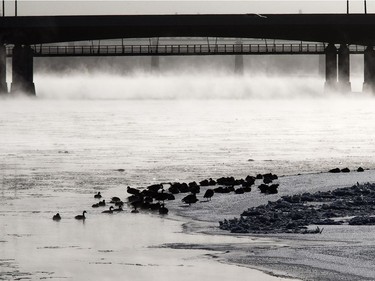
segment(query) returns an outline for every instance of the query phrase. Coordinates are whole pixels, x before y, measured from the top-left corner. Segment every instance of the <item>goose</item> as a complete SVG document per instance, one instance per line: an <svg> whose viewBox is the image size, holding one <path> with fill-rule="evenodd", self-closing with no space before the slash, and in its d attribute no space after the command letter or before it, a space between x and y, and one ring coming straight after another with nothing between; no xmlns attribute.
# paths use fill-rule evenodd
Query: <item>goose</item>
<svg viewBox="0 0 375 281"><path fill-rule="evenodd" d="M101 194L99 191L95 196L94 194L94 198L100 199L101 198L102 198Z"/></svg>
<svg viewBox="0 0 375 281"><path fill-rule="evenodd" d="M127 188L127 193L135 195L138 195L140 192L140 190L133 188L132 189L129 185Z"/></svg>
<svg viewBox="0 0 375 281"><path fill-rule="evenodd" d="M113 212L113 206L112 206L108 209L110 210L106 210L101 213L105 213L112 214Z"/></svg>
<svg viewBox="0 0 375 281"><path fill-rule="evenodd" d="M122 212L123 210L122 206L118 206L118 208L113 209L113 212Z"/></svg>
<svg viewBox="0 0 375 281"><path fill-rule="evenodd" d="M75 219L80 220L85 220L86 219L85 214L86 213L88 212L84 211L83 211L82 215L79 215L75 216Z"/></svg>
<svg viewBox="0 0 375 281"><path fill-rule="evenodd" d="M112 197L110 203L115 203L120 201L122 200L118 197Z"/></svg>
<svg viewBox="0 0 375 281"><path fill-rule="evenodd" d="M214 190L210 189L207 189L203 197L207 199L207 201L211 200L211 199L214 194Z"/></svg>
<svg viewBox="0 0 375 281"><path fill-rule="evenodd" d="M52 219L55 221L57 221L61 220L61 215L60 217L59 213L58 213L54 215Z"/></svg>
<svg viewBox="0 0 375 281"><path fill-rule="evenodd" d="M105 200L103 200L99 202L98 205L101 206L105 206L106 205Z"/></svg>
<svg viewBox="0 0 375 281"><path fill-rule="evenodd" d="M168 208L166 208L164 204L162 204L159 209L159 214L165 215L163 214L168 214L168 210L169 212Z"/></svg>
<svg viewBox="0 0 375 281"><path fill-rule="evenodd" d="M182 199L183 202L189 204L189 206L193 203L195 203L199 200L197 199L195 194L191 194L189 195L188 195Z"/></svg>
<svg viewBox="0 0 375 281"><path fill-rule="evenodd" d="M124 202L120 201L119 202L115 202L115 206L120 207L118 206L123 206L124 204Z"/></svg>

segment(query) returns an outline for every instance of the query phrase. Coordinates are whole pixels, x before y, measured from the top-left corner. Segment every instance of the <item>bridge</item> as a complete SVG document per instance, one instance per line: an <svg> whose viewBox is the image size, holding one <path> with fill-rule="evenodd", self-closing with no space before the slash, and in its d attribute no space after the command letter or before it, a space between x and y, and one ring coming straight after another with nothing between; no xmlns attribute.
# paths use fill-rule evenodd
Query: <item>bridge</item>
<svg viewBox="0 0 375 281"><path fill-rule="evenodd" d="M5 57L12 56L12 79L11 92L23 92L35 95L35 88L33 80L33 58L40 56L115 56L146 55L154 56L167 55L207 55L304 54L324 54L326 62L326 89L350 90L350 53L364 53L364 88L375 91L375 52L372 47L375 43L375 14L254 14L237 15L135 15L113 16L50 16L4 17L0 18L0 92L8 92L5 77L6 70ZM236 44L232 46L226 44L213 46L195 45L134 46L108 47L97 49L90 47L73 48L66 46L53 48L40 45L50 43L123 38L153 38L155 37L195 37L258 38L305 41L324 43L319 45L315 43L297 46L279 45L271 46Z"/></svg>
<svg viewBox="0 0 375 281"><path fill-rule="evenodd" d="M33 57L88 57L123 56L185 56L230 55L324 55L326 47L324 44L312 43L303 43L299 44L293 43L258 44L260 43L246 44L239 43L237 44L187 44L139 45L127 45L104 44L96 46L90 45L52 45L47 46L43 45L37 45L31 46L33 53ZM350 54L364 54L366 47L359 45L348 45ZM13 53L13 47L6 47L6 57L12 57Z"/></svg>

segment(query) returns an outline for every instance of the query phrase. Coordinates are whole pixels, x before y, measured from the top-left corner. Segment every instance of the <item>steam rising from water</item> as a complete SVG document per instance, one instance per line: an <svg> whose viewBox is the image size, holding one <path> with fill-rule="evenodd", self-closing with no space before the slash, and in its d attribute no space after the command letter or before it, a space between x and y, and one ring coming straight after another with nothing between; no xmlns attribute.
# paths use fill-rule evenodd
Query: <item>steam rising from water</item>
<svg viewBox="0 0 375 281"><path fill-rule="evenodd" d="M174 75L174 74L153 75L149 73L139 73L126 76L122 75L100 73L88 74L78 74L54 75L38 74L35 78L38 98L57 99L250 99L260 99L279 98L283 99L324 97L328 95L324 90L324 79L316 77L286 77L282 78L278 77L256 76L249 74L238 76L224 73L214 74L203 73ZM361 80L353 84L353 91L361 91Z"/></svg>

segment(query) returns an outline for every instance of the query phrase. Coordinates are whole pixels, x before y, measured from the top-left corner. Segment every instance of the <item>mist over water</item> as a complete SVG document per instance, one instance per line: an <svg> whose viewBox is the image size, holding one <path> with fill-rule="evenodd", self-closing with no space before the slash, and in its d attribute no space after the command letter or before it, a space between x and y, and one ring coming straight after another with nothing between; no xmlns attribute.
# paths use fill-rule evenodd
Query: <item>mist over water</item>
<svg viewBox="0 0 375 281"><path fill-rule="evenodd" d="M13 152L31 154L32 163L25 161L18 164L24 167L38 165L38 161L45 158L44 149L54 163L56 156L48 153L61 150L75 151L61 169L75 170L82 161L88 169L114 169L126 162L134 173L161 172L153 177L145 179L144 185L155 178L197 180L196 176L208 177L229 175L234 172L239 176L244 176L250 170L261 172L271 171L289 174L324 171L338 165L374 167L372 158L366 157L374 152L371 134L375 120L373 108L375 101L371 95L357 92L349 94L324 92L324 82L323 78L262 76L251 76L246 73L242 76L220 72L188 74L163 73L159 75L139 72L129 75L88 73L78 74L52 75L40 74L35 77L38 98L30 101L7 100L2 105L1 113L4 136L1 145L4 155ZM359 79L353 83L353 88L361 86L363 82ZM56 161L58 167L62 162Z"/></svg>
<svg viewBox="0 0 375 281"><path fill-rule="evenodd" d="M141 72L128 75L124 75L105 73L68 74L56 75L40 74L35 76L35 80L38 98L49 99L140 99L214 99L286 99L340 97L342 93L324 93L324 79L317 77L285 77L245 74L240 76L226 73L208 73L204 72L192 74L181 74L165 73L161 75ZM356 78L352 83L353 92L360 92L362 87L361 78ZM360 93L361 98L370 95Z"/></svg>

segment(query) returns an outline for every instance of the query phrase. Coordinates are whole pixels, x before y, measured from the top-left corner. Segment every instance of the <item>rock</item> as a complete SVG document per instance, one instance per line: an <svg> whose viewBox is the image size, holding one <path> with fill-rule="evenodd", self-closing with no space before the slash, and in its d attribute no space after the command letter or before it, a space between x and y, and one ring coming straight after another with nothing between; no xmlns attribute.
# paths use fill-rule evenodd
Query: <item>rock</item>
<svg viewBox="0 0 375 281"><path fill-rule="evenodd" d="M357 170L357 172L364 172L364 169L361 167L360 166Z"/></svg>
<svg viewBox="0 0 375 281"><path fill-rule="evenodd" d="M349 173L350 171L350 169L346 167L346 168L341 169L341 172L345 173Z"/></svg>
<svg viewBox="0 0 375 281"><path fill-rule="evenodd" d="M301 196L301 201L306 202L312 202L314 201L314 197L309 193L303 193Z"/></svg>
<svg viewBox="0 0 375 281"><path fill-rule="evenodd" d="M349 222L349 225L375 225L375 217L366 216L362 216L360 217L356 217L352 218Z"/></svg>
<svg viewBox="0 0 375 281"><path fill-rule="evenodd" d="M285 196L275 202L268 202L268 204L250 208L242 213L240 219L235 218L231 220L226 220L220 224L220 228L233 232L265 234L266 233L321 233L321 229L317 230L309 230L306 226L313 225L339 225L346 222L342 220L334 220L331 218L354 216L356 217L349 221L349 225L375 225L375 217L368 215L373 213L375 202L375 184L368 184L358 185L350 187L337 189L330 192L305 193L301 195ZM306 204L305 201L318 202L322 202L322 204Z"/></svg>

